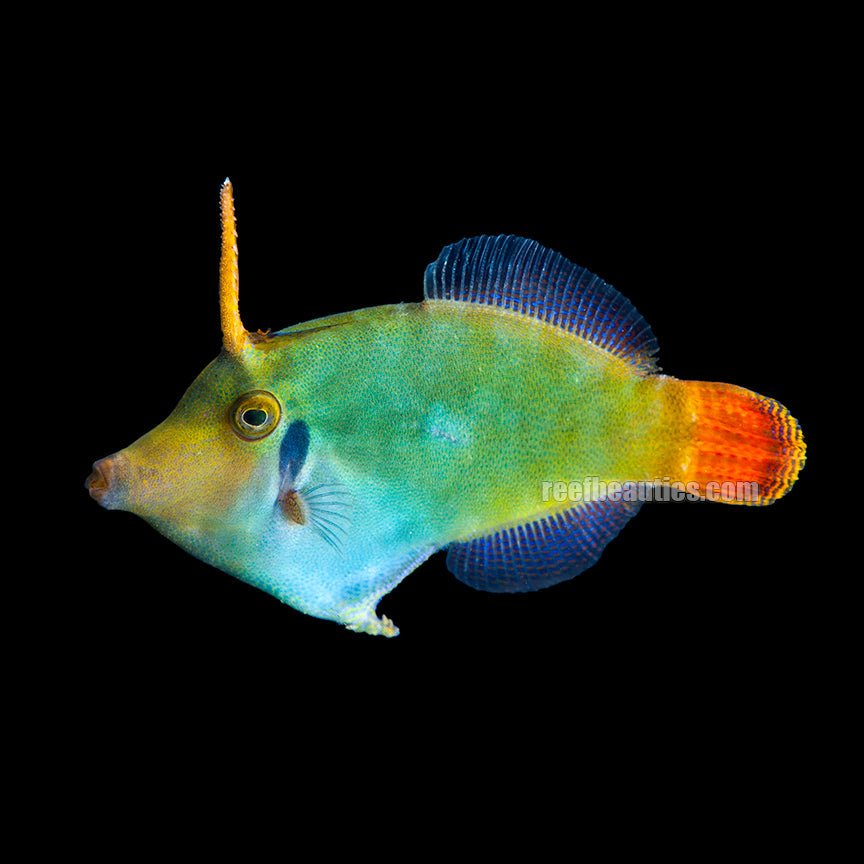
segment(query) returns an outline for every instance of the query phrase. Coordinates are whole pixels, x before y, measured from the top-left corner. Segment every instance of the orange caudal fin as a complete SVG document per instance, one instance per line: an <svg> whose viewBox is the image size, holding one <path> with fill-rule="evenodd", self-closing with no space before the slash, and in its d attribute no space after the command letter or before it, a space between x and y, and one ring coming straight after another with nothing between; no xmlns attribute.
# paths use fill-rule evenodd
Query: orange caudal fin
<svg viewBox="0 0 864 864"><path fill-rule="evenodd" d="M794 484L805 460L805 445L799 424L783 405L772 399L735 385L687 380L685 387L688 415L693 425L689 444L685 449L683 464L688 489L705 498L733 503L766 505L783 496Z"/></svg>

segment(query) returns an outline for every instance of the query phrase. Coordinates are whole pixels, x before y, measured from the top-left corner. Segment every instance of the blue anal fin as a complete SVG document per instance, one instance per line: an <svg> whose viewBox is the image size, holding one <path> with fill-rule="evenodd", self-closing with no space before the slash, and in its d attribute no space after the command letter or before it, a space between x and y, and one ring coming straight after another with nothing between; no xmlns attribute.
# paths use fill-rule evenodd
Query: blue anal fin
<svg viewBox="0 0 864 864"><path fill-rule="evenodd" d="M569 510L545 517L527 524L504 529L496 533L453 545L449 548L446 561L448 569L461 581L473 588L490 592L528 592L538 590L571 579L591 566L599 559L604 548L639 509L642 502L605 498L581 504Z"/></svg>

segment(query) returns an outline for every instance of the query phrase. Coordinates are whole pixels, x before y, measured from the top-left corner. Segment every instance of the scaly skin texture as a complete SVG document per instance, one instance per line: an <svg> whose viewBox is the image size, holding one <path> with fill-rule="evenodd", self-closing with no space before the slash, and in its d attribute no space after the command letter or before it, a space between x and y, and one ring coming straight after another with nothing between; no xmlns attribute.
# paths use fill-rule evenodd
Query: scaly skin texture
<svg viewBox="0 0 864 864"><path fill-rule="evenodd" d="M122 452L120 462L127 466L121 507L137 513L189 552L309 613L378 631L373 604L416 564L445 544L492 532L568 506L542 497L542 482L598 477L604 480L647 480L670 473L686 431L675 379L638 373L629 364L560 329L504 311L445 301L374 308L311 322L245 348L241 358L224 352L198 377L168 420ZM283 406L282 426L298 418L308 424L311 441L304 489L323 487L328 494L329 536L273 513L279 491L278 432L259 441L244 441L232 430L229 408L240 395L254 388L272 392Z"/></svg>
<svg viewBox="0 0 864 864"><path fill-rule="evenodd" d="M296 397L300 415L354 470L391 486L419 518L430 525L438 545L482 533L497 525L522 523L555 505L539 500L542 481L596 476L608 480L651 479L668 464L682 407L663 395L670 378L640 375L633 367L579 338L544 323L486 307L441 301L381 307L302 325L341 324L299 341L290 353L296 376L287 387Z"/></svg>

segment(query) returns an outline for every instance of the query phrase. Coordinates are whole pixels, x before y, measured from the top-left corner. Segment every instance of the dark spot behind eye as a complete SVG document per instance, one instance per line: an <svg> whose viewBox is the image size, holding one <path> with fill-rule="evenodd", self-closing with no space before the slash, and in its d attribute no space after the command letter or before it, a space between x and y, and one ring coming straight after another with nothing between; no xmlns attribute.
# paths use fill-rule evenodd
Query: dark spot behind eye
<svg viewBox="0 0 864 864"><path fill-rule="evenodd" d="M280 445L280 452L279 469L284 478L285 473L290 471L290 480L296 478L302 468L306 458L310 442L309 426L301 420L294 420L287 429Z"/></svg>

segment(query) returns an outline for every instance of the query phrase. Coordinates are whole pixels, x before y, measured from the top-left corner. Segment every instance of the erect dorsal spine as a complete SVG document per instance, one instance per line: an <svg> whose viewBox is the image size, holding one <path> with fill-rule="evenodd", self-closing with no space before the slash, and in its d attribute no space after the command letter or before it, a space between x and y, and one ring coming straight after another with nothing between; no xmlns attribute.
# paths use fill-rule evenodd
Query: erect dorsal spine
<svg viewBox="0 0 864 864"><path fill-rule="evenodd" d="M232 354L238 354L250 343L249 335L241 321L238 308L239 282L237 235L232 186L230 180L226 178L221 188L220 198L222 229L222 239L220 269L220 305L223 345L226 351Z"/></svg>

